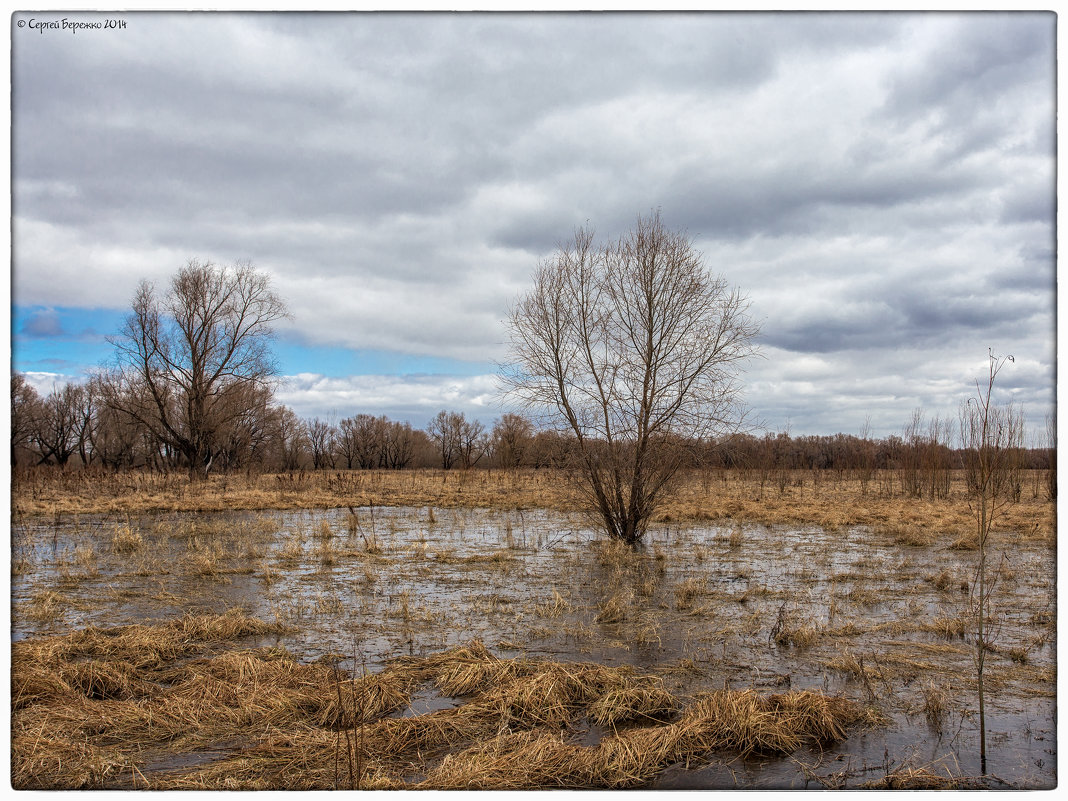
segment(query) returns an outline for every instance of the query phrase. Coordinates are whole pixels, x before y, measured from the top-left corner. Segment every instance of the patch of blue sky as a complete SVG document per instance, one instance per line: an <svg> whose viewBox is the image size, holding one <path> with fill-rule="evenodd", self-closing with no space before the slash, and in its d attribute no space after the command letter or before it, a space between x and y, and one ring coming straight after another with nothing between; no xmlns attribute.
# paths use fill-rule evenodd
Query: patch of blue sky
<svg viewBox="0 0 1068 801"><path fill-rule="evenodd" d="M75 339L87 341L96 340L104 342L104 337L118 333L127 315L127 311L112 309L96 309L73 307L21 306L16 305L11 308L12 335L18 339Z"/></svg>
<svg viewBox="0 0 1068 801"><path fill-rule="evenodd" d="M74 376L101 365L113 357L114 348L105 338L119 332L128 313L124 310L31 306L13 306L11 311L12 365L17 372L54 372ZM351 349L334 346L306 344L279 337L273 348L281 375L313 373L331 377L359 375L432 375L473 376L496 372L491 362L476 362L374 349Z"/></svg>
<svg viewBox="0 0 1068 801"><path fill-rule="evenodd" d="M118 310L65 307L13 306L11 310L11 324L12 368L20 372L53 372L75 376L100 365L113 355L113 347L105 338L120 331L126 313Z"/></svg>

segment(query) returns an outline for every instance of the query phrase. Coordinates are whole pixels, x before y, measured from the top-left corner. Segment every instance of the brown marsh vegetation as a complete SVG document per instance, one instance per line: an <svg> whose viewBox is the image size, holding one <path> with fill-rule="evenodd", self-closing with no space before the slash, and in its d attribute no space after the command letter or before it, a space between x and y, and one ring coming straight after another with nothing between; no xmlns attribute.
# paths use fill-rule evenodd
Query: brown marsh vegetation
<svg viewBox="0 0 1068 801"><path fill-rule="evenodd" d="M13 476L12 517L52 515L307 509L380 506L429 506L439 508L547 509L570 512L584 508L584 498L574 491L574 475L551 469L481 470L466 471L418 470L297 471L273 474L257 472L215 475L204 481L191 481L182 473L79 471L64 472L46 468L17 471ZM964 538L974 535L974 520L961 471L952 472L945 497L918 497L907 492L899 471L886 470L859 477L834 471L794 470L775 483L756 470L714 469L690 471L680 476L671 505L656 516L654 523L734 521L766 524L810 524L828 528L866 526L906 538L930 538L933 532L953 534ZM1000 528L1052 535L1056 507L1037 491L1022 493L1019 501L1003 509ZM1045 471L1024 471L1036 474L1020 482L1038 487Z"/></svg>
<svg viewBox="0 0 1068 801"><path fill-rule="evenodd" d="M211 645L273 628L233 612L222 616L187 616L165 625L82 630L72 637L40 638L14 646L13 784L18 788L117 787L168 789L492 788L627 787L643 784L667 766L720 750L737 754L790 754L806 743L834 743L866 715L860 704L810 691L789 691L763 696L751 690L720 690L697 695L686 707L664 687L664 679L629 668L525 658L499 659L477 642L429 656L393 659L381 672L343 678L329 663L300 664L278 648L211 653ZM393 714L413 707L413 698L428 688L463 703L409 716ZM596 745L573 742L573 730L586 726L604 730Z"/></svg>
<svg viewBox="0 0 1068 801"><path fill-rule="evenodd" d="M732 475L702 498L702 476L694 476L668 520L656 522L644 550L602 540L567 503L562 480L531 474L437 474L419 474L394 488L368 472L365 491L420 499L409 507L361 506L360 490L332 495L334 508L223 513L143 512L18 515L12 530L13 702L13 781L20 787L678 787L966 786L977 781L969 595L975 564L964 517L951 498L922 521L924 502L862 494L856 487L804 484L769 493ZM1011 787L1047 787L1055 784L1055 648L1054 541L1049 504L1022 500L1009 525L994 531L990 551L1006 554L997 570L986 678L993 775ZM820 525L745 520L749 505L786 519L791 500L795 515L823 515ZM820 708L802 713L788 705L800 697ZM456 503L423 504L432 491ZM828 714L836 728L806 728Z"/></svg>

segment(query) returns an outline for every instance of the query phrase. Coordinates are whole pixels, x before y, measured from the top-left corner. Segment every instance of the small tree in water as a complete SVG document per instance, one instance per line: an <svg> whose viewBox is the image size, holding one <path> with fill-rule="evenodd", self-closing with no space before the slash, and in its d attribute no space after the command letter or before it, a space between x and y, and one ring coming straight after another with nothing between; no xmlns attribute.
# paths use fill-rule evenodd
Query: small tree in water
<svg viewBox="0 0 1068 801"><path fill-rule="evenodd" d="M657 213L638 220L634 229L613 244L597 246L591 229L583 229L534 271L533 288L517 300L509 315L512 360L504 369L504 380L512 395L554 429L572 433L576 441L575 455L590 507L611 537L634 545L642 541L652 514L663 500L690 444L736 429L743 418L737 374L743 362L753 354L758 326L749 318L747 300L721 277L711 275L687 235L668 230Z"/></svg>
<svg viewBox="0 0 1068 801"><path fill-rule="evenodd" d="M989 370L985 386L976 381L976 394L962 405L960 415L965 476L977 527L978 560L970 598L975 630L975 656L979 716L981 772L987 773L984 670L986 653L990 640L988 627L990 598L996 578L988 576L989 538L993 522L1005 504L1009 502L1009 481L1023 441L1023 415L1010 404L1003 406L995 404L992 398L995 379L1007 361L1013 361L1012 356L997 358L991 350L989 357Z"/></svg>

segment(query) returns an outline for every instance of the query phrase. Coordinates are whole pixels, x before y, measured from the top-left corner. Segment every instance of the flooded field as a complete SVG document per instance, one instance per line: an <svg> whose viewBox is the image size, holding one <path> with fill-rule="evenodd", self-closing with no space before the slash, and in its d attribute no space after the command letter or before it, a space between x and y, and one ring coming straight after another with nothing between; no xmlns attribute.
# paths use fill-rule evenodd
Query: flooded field
<svg viewBox="0 0 1068 801"><path fill-rule="evenodd" d="M954 778L979 776L977 714L969 594L977 554L965 543L911 529L893 537L861 528L842 529L661 524L652 531L640 553L606 544L579 517L541 511L365 507L353 510L36 519L12 527L12 636L15 641L85 628L171 620L186 614L242 610L254 618L285 627L280 633L245 636L234 648L283 648L303 663L337 664L344 672L377 673L395 656L425 656L478 640L498 658L547 657L557 661L626 666L661 677L665 688L679 697L726 688L767 693L812 689L853 699L872 713L831 749L804 748L787 757L745 759L712 753L702 765L671 765L644 786L655 788L790 788L855 787L915 768ZM994 637L986 668L989 787L1046 788L1056 786L1055 559L1052 539L1000 534L995 549ZM460 704L459 699L423 688L400 714L415 715ZM193 763L174 753L146 759L139 770L147 777ZM575 743L595 744L603 732L594 724L570 734ZM222 743L197 760L210 761L242 747Z"/></svg>

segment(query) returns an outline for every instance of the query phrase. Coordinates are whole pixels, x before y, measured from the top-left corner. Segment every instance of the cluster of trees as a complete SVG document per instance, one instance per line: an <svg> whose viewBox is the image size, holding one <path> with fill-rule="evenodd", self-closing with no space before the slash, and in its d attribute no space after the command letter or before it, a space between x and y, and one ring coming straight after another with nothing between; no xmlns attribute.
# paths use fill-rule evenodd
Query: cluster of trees
<svg viewBox="0 0 1068 801"><path fill-rule="evenodd" d="M460 412L441 410L424 430L381 416L357 414L335 423L317 418L300 418L291 408L273 403L269 391L249 387L242 414L230 416L215 428L209 459L212 470L395 469L432 467L466 469L477 467L532 468L574 466L581 458L578 439L572 434L537 429L528 417L512 413L503 414L490 429ZM791 436L788 432L762 434L736 433L700 442L679 442L680 467L750 470L772 484L799 470L827 471L867 480L895 481L894 492L915 496L946 497L951 471L964 467L967 450L960 446L955 428L939 416L925 424L923 412L916 411L899 434L877 439L864 435ZM82 384L67 384L41 396L20 374L11 378L11 459L13 465L97 465L111 469L146 467L162 470L188 469L187 455L127 412L131 401L118 399L102 374ZM1054 468L1053 448L1028 448L1015 445L1013 464L1017 470ZM1055 483L1045 489L1055 492Z"/></svg>
<svg viewBox="0 0 1068 801"><path fill-rule="evenodd" d="M318 418L301 418L287 406L272 403L270 392L247 388L251 396L241 402L242 414L228 415L213 426L211 439L204 446L203 473L239 470L367 469L515 467L553 464L551 453L560 450L552 435L535 435L532 424L524 417L505 413L489 430L478 420L468 420L462 412L441 411L423 431L385 416L357 414L335 423ZM189 454L126 411L137 400L116 395L106 375L97 375L84 384L68 384L41 395L20 373L11 377L11 465L98 466L110 469L144 467L160 470L190 470Z"/></svg>
<svg viewBox="0 0 1068 801"><path fill-rule="evenodd" d="M287 313L265 277L246 264L223 268L193 260L175 275L164 294L142 281L122 331L114 338L115 362L83 383L57 387L43 397L18 373L11 378L11 457L13 465L97 465L107 468L183 469L200 478L212 471L242 470L573 467L586 477L592 507L599 509L612 535L633 542L641 539L645 524L674 473L681 468L742 468L783 487L797 469L848 472L864 481L898 482L881 489L916 496L945 497L952 470L962 467L970 444L957 438L958 421L914 413L899 435L873 440L867 428L858 435L806 436L738 433L737 364L750 356L755 328L747 316L745 301L721 280L708 275L688 240L667 230L654 215L617 243L597 248L586 230L537 270L534 289L516 304L511 319L514 366L506 375L517 398L548 424L540 429L525 415L504 413L490 429L458 412L442 410L423 431L380 415L356 414L337 422L302 418L273 399L272 325ZM1009 492L1020 495L1020 469L1047 469L1049 497L1056 496L1054 448L1028 448L1013 440Z"/></svg>
<svg viewBox="0 0 1068 801"><path fill-rule="evenodd" d="M785 487L799 470L819 471L860 480L863 485L870 483L883 493L920 498L942 499L949 496L954 471L968 469L970 453L967 443L960 440L958 431L942 418L930 433L918 434L914 426L917 418L922 419L922 412L916 412L900 435L890 435L882 439L844 434L792 437L786 433L771 433L760 436L737 434L708 443L695 450L695 465L749 470L763 483ZM1025 447L1021 441L1008 449L1005 463L1012 466L1007 476L1006 492L1018 501L1023 489L1023 470L1046 471L1044 486L1034 488L1053 500L1056 496L1055 451L1053 447Z"/></svg>
<svg viewBox="0 0 1068 801"><path fill-rule="evenodd" d="M962 452L955 429L950 438L914 437L892 434L882 439L847 434L792 436L785 432L756 435L741 433L713 440L696 449L695 462L708 466L728 468L732 467L753 469L782 468L793 470L814 470L847 471L855 475L878 470L897 470L903 473L902 479L907 485L907 494L926 494L930 490L921 474L934 469L959 469L962 465ZM1054 453L1050 447L1021 447L1019 453L1023 469L1046 469Z"/></svg>
<svg viewBox="0 0 1068 801"><path fill-rule="evenodd" d="M127 411L135 403L145 407L145 397L118 395L109 375L101 373L82 384L66 384L42 396L18 373L11 378L11 459L13 465L96 465L113 469L145 466L158 469L189 468L189 455L172 438L162 436ZM292 414L269 403L269 392L249 389L248 397L241 401L241 413L231 415L214 426L210 440L201 445L205 453L203 469L233 469L264 460L267 454L286 445L286 425Z"/></svg>
<svg viewBox="0 0 1068 801"><path fill-rule="evenodd" d="M274 366L270 346L274 323L287 316L285 304L271 290L268 279L244 262L227 268L192 260L173 277L168 288L161 292L149 282L141 281L122 329L111 341L115 348L114 362L82 384L70 383L41 396L22 374L11 378L11 464L98 466L113 469L141 467L163 470L184 469L197 478L218 471L258 468L270 470L441 467L445 469L554 463L559 439L550 434L535 434L531 422L515 414L504 414L491 430L458 412L441 411L423 431L385 417L359 414L335 422L300 418L290 408L274 403Z"/></svg>

